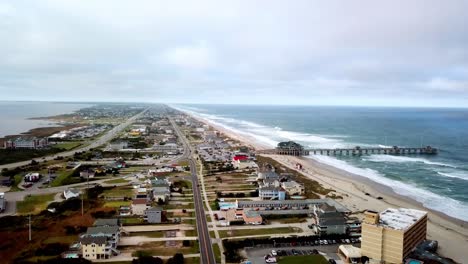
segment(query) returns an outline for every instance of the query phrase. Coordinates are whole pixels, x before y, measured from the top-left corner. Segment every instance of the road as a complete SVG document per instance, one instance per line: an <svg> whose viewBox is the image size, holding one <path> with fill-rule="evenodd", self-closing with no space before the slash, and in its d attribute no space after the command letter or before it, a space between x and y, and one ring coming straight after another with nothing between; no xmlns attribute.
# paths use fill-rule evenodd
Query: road
<svg viewBox="0 0 468 264"><path fill-rule="evenodd" d="M149 110L151 108L146 108L146 109L134 116L130 118L125 122L115 127L102 136L97 139L90 144L81 148L48 156L40 158L36 158L36 160L45 161L53 160L58 156L66 157L73 156L76 152L80 152L87 151L92 148L95 148L106 143L115 137L119 133ZM0 170L5 168L9 169L30 164L32 160L23 161L9 164L0 165Z"/></svg>
<svg viewBox="0 0 468 264"><path fill-rule="evenodd" d="M183 156L188 158L189 160L192 177L192 185L194 198L195 214L197 221L196 221L198 233L200 249L201 263L206 264L214 264L216 263L208 227L204 208L201 194L198 182L198 177L196 167L196 163L191 155L192 151L188 142L185 136L184 136L175 122L170 118L170 121L172 124L176 133L178 136L184 147L184 151Z"/></svg>

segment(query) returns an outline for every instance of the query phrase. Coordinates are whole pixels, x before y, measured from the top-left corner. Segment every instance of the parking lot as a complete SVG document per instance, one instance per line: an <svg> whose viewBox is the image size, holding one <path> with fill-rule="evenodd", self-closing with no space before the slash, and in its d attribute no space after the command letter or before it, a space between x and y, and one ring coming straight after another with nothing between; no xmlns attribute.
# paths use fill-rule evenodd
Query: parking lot
<svg viewBox="0 0 468 264"><path fill-rule="evenodd" d="M351 244L357 247L360 247L359 240L357 239L342 239L337 240L319 240L307 242L304 242L300 244L292 243L286 243L282 244L276 243L275 246L271 245L264 245L266 246L259 245L253 248L246 249L247 256L250 261L255 264L265 263L265 255L272 255L272 250L274 250L277 256L275 257L286 256L295 256L308 255L319 254L323 255L328 259L334 259L338 263L342 263L337 253L339 245L346 244Z"/></svg>

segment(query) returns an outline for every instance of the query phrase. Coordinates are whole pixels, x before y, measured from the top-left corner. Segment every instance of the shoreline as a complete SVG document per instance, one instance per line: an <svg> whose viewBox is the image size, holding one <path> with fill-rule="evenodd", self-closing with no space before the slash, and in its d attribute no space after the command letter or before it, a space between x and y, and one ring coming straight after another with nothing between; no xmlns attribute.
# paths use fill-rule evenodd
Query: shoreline
<svg viewBox="0 0 468 264"><path fill-rule="evenodd" d="M363 211L367 209L382 211L390 207L405 207L428 211L428 234L426 238L439 241L439 253L461 263L468 258L468 253L464 247L468 240L468 222L447 215L442 212L436 211L425 207L419 202L408 197L397 194L394 190L387 186L378 183L359 175L357 175L310 158L302 157L270 155L263 155L274 159L283 165L300 172L305 176L322 184L324 187L334 189L338 195L344 196L338 201L353 211ZM186 112L181 111L199 121L208 125L228 137L239 141L248 146L258 150L272 147L260 143L253 137L243 134L235 132ZM297 163L303 164L303 170L299 171L293 166ZM380 196L383 199L376 199Z"/></svg>

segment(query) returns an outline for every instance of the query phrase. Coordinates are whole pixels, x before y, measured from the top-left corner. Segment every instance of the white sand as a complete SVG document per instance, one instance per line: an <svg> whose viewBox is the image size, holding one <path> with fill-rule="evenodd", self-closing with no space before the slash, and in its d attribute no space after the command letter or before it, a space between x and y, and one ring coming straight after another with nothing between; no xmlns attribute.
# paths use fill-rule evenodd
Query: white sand
<svg viewBox="0 0 468 264"><path fill-rule="evenodd" d="M428 232L427 238L439 241L439 253L460 263L467 263L468 259L468 223L449 217L440 213L429 210L417 202L408 198L397 195L393 191L386 187L377 184L367 179L327 165L323 164L307 158L289 156L267 155L269 157L273 158L285 166L294 169L295 163L301 163L303 167L302 173L306 176L322 184L324 187L336 190L336 194L345 198L338 201L353 211L363 211L368 209L372 210L381 211L390 207L399 207L412 208L429 211ZM206 123L215 129L229 137L240 141L247 145L257 149L264 149L271 148L271 146L262 145L254 138L242 134L238 134L219 126L204 121L197 118L200 121ZM364 194L369 192L370 196ZM380 196L382 200L376 198Z"/></svg>

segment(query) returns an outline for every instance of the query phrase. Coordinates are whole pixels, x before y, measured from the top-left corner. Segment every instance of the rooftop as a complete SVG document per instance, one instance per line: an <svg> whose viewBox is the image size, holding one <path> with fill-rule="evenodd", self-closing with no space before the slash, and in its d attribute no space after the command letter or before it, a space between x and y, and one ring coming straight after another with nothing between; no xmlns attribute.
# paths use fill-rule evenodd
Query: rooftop
<svg viewBox="0 0 468 264"><path fill-rule="evenodd" d="M102 236L98 237L89 236L85 236L81 238L80 239L81 244L87 245L92 244L97 244L99 245L106 244L107 240L107 238Z"/></svg>
<svg viewBox="0 0 468 264"><path fill-rule="evenodd" d="M413 209L401 208L396 209L394 208L389 208L379 214L379 225L397 230L406 230L426 215L427 215L427 212Z"/></svg>
<svg viewBox="0 0 468 264"><path fill-rule="evenodd" d="M94 226L117 226L119 225L118 221L119 223L118 219L96 219L94 223Z"/></svg>

